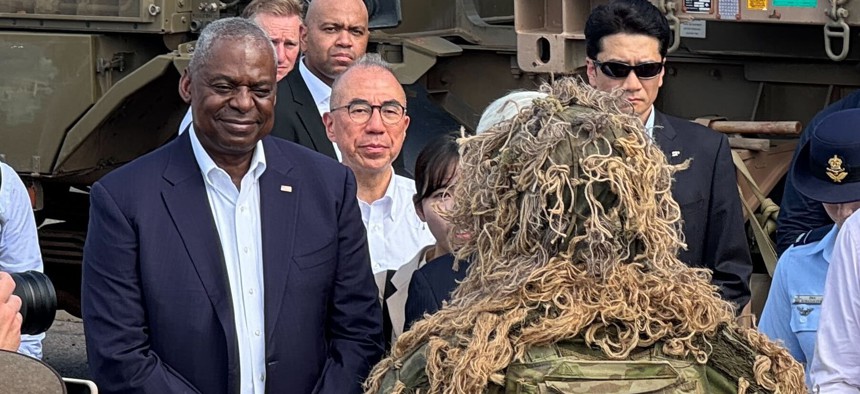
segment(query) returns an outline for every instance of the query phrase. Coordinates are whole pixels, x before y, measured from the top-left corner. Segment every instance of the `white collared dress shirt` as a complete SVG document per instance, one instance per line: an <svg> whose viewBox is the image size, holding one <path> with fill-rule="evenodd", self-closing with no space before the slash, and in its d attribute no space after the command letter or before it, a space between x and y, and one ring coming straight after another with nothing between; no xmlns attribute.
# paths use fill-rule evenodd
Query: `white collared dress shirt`
<svg viewBox="0 0 860 394"><path fill-rule="evenodd" d="M239 190L233 183L227 172L218 167L202 146L192 126L189 130L194 155L202 173L209 202L219 236L230 287L234 321L238 341L240 372L240 393L245 394L263 394L265 390L265 325L263 287L263 270L259 183L259 179L266 169L266 161L262 142L257 143L248 172L243 176Z"/></svg>
<svg viewBox="0 0 860 394"><path fill-rule="evenodd" d="M189 107L181 122L178 130L178 134L180 135L188 129L188 128L191 124L193 120L192 112L192 108L190 107Z"/></svg>
<svg viewBox="0 0 860 394"><path fill-rule="evenodd" d="M317 108L321 118L324 113L330 112L330 107L331 87L321 80L308 69L305 64L305 57L303 56L299 61L299 71L309 90L317 107ZM332 142L338 161L342 161L342 155L337 146L334 142Z"/></svg>
<svg viewBox="0 0 860 394"><path fill-rule="evenodd" d="M14 170L4 163L0 162L0 171L2 171L2 183L0 183L0 271L15 273L33 270L43 272L43 263L40 250L36 225L29 195L23 183ZM18 352L36 358L42 358L42 340L46 335L44 333L34 336L22 335L21 342Z"/></svg>
<svg viewBox="0 0 860 394"><path fill-rule="evenodd" d="M648 136L649 137L653 140L653 130L655 126L655 110L653 104L650 108L650 113L645 124L645 129Z"/></svg>
<svg viewBox="0 0 860 394"><path fill-rule="evenodd" d="M414 181L404 177L394 174L392 169L392 177L384 196L376 201L369 203L359 200L359 204L364 224L366 228L373 272L377 273L387 270L395 270L410 261L422 247L435 243L435 239L424 223L420 221L414 209L412 198L415 193Z"/></svg>
<svg viewBox="0 0 860 394"><path fill-rule="evenodd" d="M846 220L838 233L825 283L815 351L810 370L813 393L860 393L860 210Z"/></svg>

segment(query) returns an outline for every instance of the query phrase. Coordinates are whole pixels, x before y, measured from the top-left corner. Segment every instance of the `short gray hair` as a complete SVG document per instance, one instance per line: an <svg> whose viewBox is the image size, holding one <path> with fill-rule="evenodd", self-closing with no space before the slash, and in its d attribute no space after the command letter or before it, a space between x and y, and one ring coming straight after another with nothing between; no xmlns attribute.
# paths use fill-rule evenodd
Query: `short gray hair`
<svg viewBox="0 0 860 394"><path fill-rule="evenodd" d="M237 40L242 42L244 46L257 45L269 49L274 60L274 64L277 64L277 55L274 47L267 33L255 23L247 19L236 17L220 19L208 24L203 30L200 35L188 66L187 71L192 74L196 72L207 65L210 60L212 48L215 42L222 40Z"/></svg>
<svg viewBox="0 0 860 394"><path fill-rule="evenodd" d="M533 105L533 100L547 97L546 93L535 91L513 91L494 101L488 105L482 114L475 131L479 134L491 128L499 123L513 119L523 108Z"/></svg>
<svg viewBox="0 0 860 394"><path fill-rule="evenodd" d="M386 72L396 77L390 64L383 59L378 53L366 53L354 62L341 74L336 77L332 84L332 92L330 98L330 103L339 102L340 98L339 86L343 76L349 72L356 69L377 69L383 72Z"/></svg>
<svg viewBox="0 0 860 394"><path fill-rule="evenodd" d="M390 64L382 58L380 54L376 53L366 53L354 62L348 69L372 68L376 68L383 69L387 71L393 75L393 70Z"/></svg>

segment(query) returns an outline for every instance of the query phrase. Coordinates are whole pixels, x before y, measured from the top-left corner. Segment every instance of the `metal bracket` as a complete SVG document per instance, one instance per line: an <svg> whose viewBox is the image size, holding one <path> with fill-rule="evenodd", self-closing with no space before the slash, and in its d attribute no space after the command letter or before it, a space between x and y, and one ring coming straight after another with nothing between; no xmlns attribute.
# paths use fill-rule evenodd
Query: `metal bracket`
<svg viewBox="0 0 860 394"><path fill-rule="evenodd" d="M844 21L849 15L848 10L842 6L849 0L830 0L831 8L824 13L831 19L824 26L824 37L825 51L829 58L834 61L841 61L846 58L849 50L850 34L850 26ZM842 46L841 51L837 54L833 52L832 43L833 38L842 38Z"/></svg>
<svg viewBox="0 0 860 394"><path fill-rule="evenodd" d="M674 2L672 1L659 0L657 6L666 17L669 24L669 27L672 32L673 38L671 46L667 49L667 53L671 53L677 50L680 46L681 37L680 34L681 29L680 24L680 20L676 15L676 7Z"/></svg>
<svg viewBox="0 0 860 394"><path fill-rule="evenodd" d="M96 66L96 73L102 73L109 70L117 70L120 72L124 71L126 63L126 57L133 54L129 52L119 52L113 54L112 58L108 60L104 58L98 58Z"/></svg>
<svg viewBox="0 0 860 394"><path fill-rule="evenodd" d="M424 37L422 38L407 38L402 41L402 62L394 63L391 65L395 75L401 84L411 84L415 82L435 65L438 57L461 55L463 48L441 37Z"/></svg>

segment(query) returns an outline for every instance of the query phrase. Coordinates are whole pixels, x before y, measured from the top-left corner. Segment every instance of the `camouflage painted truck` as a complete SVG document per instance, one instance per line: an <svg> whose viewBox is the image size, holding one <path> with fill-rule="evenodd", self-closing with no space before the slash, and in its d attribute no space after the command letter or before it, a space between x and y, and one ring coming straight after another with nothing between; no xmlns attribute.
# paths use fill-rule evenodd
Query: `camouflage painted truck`
<svg viewBox="0 0 860 394"><path fill-rule="evenodd" d="M188 0L4 0L0 2L0 158L16 169L28 185L39 221L41 245L47 272L56 286L62 308L78 314L81 260L88 212L88 187L107 172L171 140L186 108L177 94L177 84L197 34L210 20L239 14L248 1ZM860 0L701 0L655 1L673 26L674 42L657 107L667 113L701 121L725 132L748 136L733 142L764 193L779 192L800 123L808 121L819 109L860 85L858 41L849 39L860 26ZM406 88L412 124L403 154L409 168L423 143L436 134L456 129L460 124L473 130L485 105L512 89L533 88L553 73L580 73L585 61L583 26L590 9L602 2L578 0L365 0L371 10L373 31L370 50L379 52L395 65L397 76ZM750 194L747 200L755 208L759 201Z"/></svg>

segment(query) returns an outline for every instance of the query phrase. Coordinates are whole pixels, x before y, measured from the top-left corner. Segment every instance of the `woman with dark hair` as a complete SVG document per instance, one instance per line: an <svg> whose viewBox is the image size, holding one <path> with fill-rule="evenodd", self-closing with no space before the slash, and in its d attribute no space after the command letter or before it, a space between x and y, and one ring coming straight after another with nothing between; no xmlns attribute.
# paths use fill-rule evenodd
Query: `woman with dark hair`
<svg viewBox="0 0 860 394"><path fill-rule="evenodd" d="M415 175L416 193L413 197L414 207L419 218L426 223L437 242L422 248L413 259L399 268L386 282L386 287L383 291L386 338L392 342L401 334L409 321L404 314L411 281L415 272L426 265L430 261L446 255L450 255L452 250L449 240L450 224L444 214L450 207L451 201L448 189L457 176L457 167L459 156L456 135L448 134L433 140L422 150L416 160Z"/></svg>

